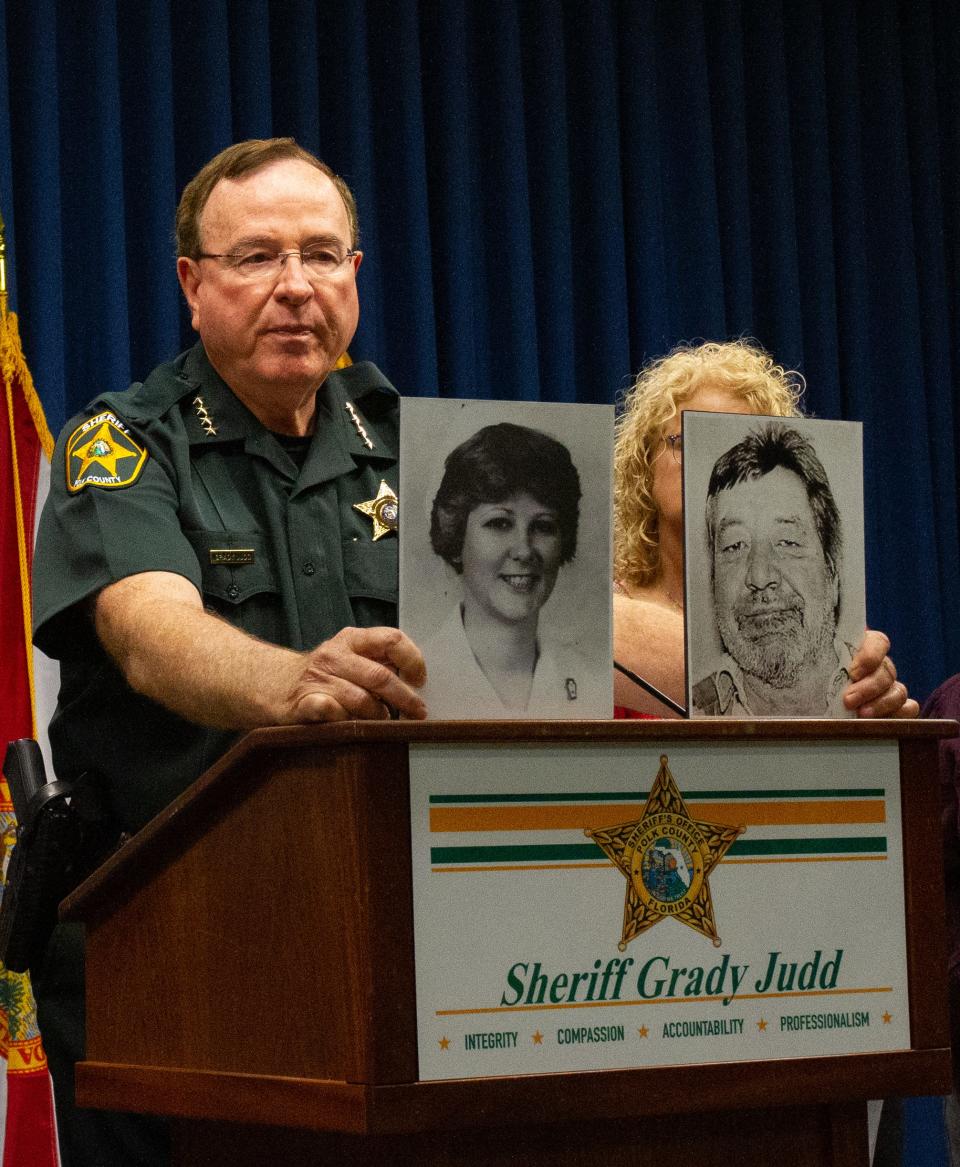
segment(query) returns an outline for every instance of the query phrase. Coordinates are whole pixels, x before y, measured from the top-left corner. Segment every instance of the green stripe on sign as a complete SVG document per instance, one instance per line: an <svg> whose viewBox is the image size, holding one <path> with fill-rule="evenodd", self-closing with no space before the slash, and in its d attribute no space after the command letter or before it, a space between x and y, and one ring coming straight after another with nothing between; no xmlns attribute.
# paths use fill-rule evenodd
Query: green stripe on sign
<svg viewBox="0 0 960 1167"><path fill-rule="evenodd" d="M517 846L439 847L431 849L431 862L435 864L455 863L460 864L533 862L594 861L606 859L604 853L595 843L555 845L554 844Z"/></svg>
<svg viewBox="0 0 960 1167"><path fill-rule="evenodd" d="M564 793L510 793L442 794L429 796L430 805L546 803L564 803L631 802L644 801L648 795L643 792L571 792ZM687 790L682 792L685 800L758 800L821 799L884 798L885 788L852 789L838 788L832 789Z"/></svg>
<svg viewBox="0 0 960 1167"><path fill-rule="evenodd" d="M601 861L606 858L603 851L594 843L579 844L499 845L431 848L431 863L435 865L459 865ZM859 854L887 854L886 837L848 837L816 839L742 840L733 844L727 853L727 857L830 855Z"/></svg>
<svg viewBox="0 0 960 1167"><path fill-rule="evenodd" d="M745 856L851 854L873 853L886 854L887 842L885 837L850 837L844 838L752 840L742 840L734 843L727 852L728 857Z"/></svg>

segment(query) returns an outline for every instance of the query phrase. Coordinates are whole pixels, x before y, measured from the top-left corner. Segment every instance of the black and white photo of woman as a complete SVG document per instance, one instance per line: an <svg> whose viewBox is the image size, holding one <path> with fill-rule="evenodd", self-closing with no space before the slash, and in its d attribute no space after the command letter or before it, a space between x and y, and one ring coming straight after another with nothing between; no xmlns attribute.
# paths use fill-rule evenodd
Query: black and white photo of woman
<svg viewBox="0 0 960 1167"><path fill-rule="evenodd" d="M444 602L433 613L433 627L420 641L427 666L427 684L423 692L431 718L582 717L606 715L597 705L597 679L575 636L566 636L542 616L577 555L582 493L581 478L566 444L537 428L504 421L481 427L449 451L430 509L430 549L444 562L446 583Z"/></svg>

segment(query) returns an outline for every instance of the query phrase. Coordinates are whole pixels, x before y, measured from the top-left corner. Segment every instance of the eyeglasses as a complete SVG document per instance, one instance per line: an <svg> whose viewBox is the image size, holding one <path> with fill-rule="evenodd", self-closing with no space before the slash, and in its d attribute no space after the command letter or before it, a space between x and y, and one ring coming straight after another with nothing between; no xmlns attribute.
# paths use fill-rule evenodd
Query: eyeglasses
<svg viewBox="0 0 960 1167"><path fill-rule="evenodd" d="M679 465L682 464L683 441L682 433L677 434L665 435L663 439L671 451L674 462Z"/></svg>
<svg viewBox="0 0 960 1167"><path fill-rule="evenodd" d="M293 255L299 258L304 274L309 281L314 282L330 279L338 275L346 261L360 253L356 249L346 250L336 244L320 244L301 249L297 248L282 250L260 246L243 249L228 253L197 253L197 260L212 259L222 261L238 278L250 283L276 281L280 276L287 260Z"/></svg>

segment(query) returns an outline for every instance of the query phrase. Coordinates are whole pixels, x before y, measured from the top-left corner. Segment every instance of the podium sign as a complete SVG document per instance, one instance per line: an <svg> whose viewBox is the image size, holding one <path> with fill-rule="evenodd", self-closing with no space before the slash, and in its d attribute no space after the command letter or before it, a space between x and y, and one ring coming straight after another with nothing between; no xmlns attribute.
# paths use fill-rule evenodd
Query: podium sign
<svg viewBox="0 0 960 1167"><path fill-rule="evenodd" d="M174 1117L174 1164L255 1167L263 1163L415 1163L419 1166L654 1167L665 1162L734 1162L743 1167L867 1167L866 1098L943 1093L950 1083L942 870L938 853L937 739L957 733L956 722L850 721L357 722L263 729L247 736L68 897L60 914L86 924L87 1046L76 1075L78 1105Z"/></svg>
<svg viewBox="0 0 960 1167"><path fill-rule="evenodd" d="M409 757L419 1077L429 1080L719 1062L748 1062L909 1049L910 1045L898 743L872 740L690 741L651 738L626 751L614 743L411 743Z"/></svg>

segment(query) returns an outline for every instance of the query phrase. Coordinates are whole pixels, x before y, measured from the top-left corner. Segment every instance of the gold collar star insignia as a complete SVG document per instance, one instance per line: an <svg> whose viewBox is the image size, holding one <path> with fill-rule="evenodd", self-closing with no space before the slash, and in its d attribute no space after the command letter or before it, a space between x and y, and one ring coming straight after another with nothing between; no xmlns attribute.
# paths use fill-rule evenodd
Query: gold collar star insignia
<svg viewBox="0 0 960 1167"><path fill-rule="evenodd" d="M346 401L344 407L348 413L360 439L369 450L374 450L374 444L364 426L352 402Z"/></svg>
<svg viewBox="0 0 960 1167"><path fill-rule="evenodd" d="M617 948L622 952L633 939L665 918L675 919L719 944L708 877L744 828L692 820L668 766L668 755L661 755L659 768L641 818L609 828L585 831L627 879L622 936Z"/></svg>
<svg viewBox="0 0 960 1167"><path fill-rule="evenodd" d="M398 500L395 493L385 480L381 480L377 496L367 501L353 504L354 509L369 517L373 525L372 540L376 541L398 528Z"/></svg>
<svg viewBox="0 0 960 1167"><path fill-rule="evenodd" d="M193 400L198 419L205 432L208 436L216 436L217 432L210 414L206 407L202 397L198 394Z"/></svg>

